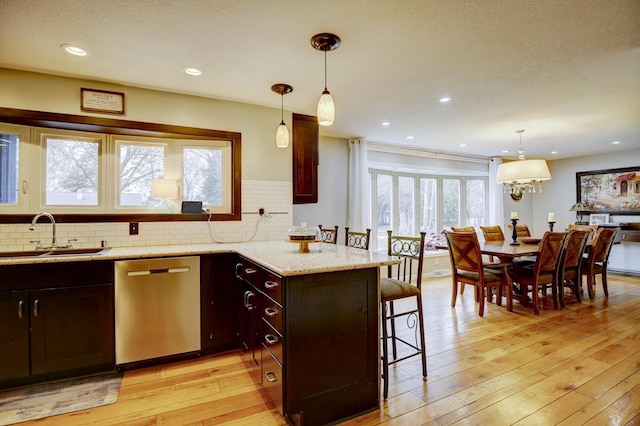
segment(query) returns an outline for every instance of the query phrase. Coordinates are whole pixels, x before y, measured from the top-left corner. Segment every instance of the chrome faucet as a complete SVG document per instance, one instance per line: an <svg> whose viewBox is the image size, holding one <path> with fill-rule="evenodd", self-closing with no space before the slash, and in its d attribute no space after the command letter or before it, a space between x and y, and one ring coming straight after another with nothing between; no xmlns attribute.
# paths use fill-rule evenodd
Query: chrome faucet
<svg viewBox="0 0 640 426"><path fill-rule="evenodd" d="M53 215L47 212L43 212L34 216L32 220L31 225L29 228L31 231L35 230L35 225L39 218L44 216L49 219L52 224L52 242L50 247L36 247L41 249L50 248L54 248L58 247L56 235L56 223Z"/></svg>

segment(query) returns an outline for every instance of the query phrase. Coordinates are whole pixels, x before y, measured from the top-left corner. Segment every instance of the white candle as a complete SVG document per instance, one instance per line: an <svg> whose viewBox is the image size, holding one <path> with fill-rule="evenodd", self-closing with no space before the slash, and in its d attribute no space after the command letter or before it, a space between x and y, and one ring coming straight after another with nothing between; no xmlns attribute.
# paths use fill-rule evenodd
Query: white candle
<svg viewBox="0 0 640 426"><path fill-rule="evenodd" d="M510 216L512 220L513 219L518 219L518 212L511 212Z"/></svg>
<svg viewBox="0 0 640 426"><path fill-rule="evenodd" d="M553 212L549 212L548 215L548 222L555 222L555 213Z"/></svg>

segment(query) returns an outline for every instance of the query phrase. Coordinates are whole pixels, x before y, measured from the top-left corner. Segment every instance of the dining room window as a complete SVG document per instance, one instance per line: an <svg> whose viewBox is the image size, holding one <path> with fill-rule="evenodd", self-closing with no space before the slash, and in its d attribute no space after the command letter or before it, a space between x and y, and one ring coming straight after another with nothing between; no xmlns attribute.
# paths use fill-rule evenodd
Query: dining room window
<svg viewBox="0 0 640 426"><path fill-rule="evenodd" d="M415 235L424 230L429 235L436 236L443 230L451 227L484 225L487 211L487 178L483 176L447 176L393 172L386 170L370 169L371 177L371 192L373 224L372 234L377 237L373 239L377 250L386 250L387 230L391 229L395 235Z"/></svg>

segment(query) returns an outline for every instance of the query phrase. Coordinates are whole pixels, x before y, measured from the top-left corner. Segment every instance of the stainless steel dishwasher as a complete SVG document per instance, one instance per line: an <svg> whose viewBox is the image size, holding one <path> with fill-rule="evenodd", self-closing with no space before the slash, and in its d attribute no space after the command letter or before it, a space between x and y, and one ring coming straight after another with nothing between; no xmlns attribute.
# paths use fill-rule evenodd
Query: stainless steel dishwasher
<svg viewBox="0 0 640 426"><path fill-rule="evenodd" d="M123 364L166 356L197 351L201 350L200 321L200 267L199 256L120 261L115 261L115 318L116 364Z"/></svg>

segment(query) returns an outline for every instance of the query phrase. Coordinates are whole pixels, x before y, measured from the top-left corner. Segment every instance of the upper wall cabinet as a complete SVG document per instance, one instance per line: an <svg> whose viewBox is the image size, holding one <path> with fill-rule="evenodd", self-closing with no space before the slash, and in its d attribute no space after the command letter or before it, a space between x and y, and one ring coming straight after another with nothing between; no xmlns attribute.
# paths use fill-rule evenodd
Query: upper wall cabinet
<svg viewBox="0 0 640 426"><path fill-rule="evenodd" d="M312 116L297 114L293 114L293 135L292 140L293 162L293 204L318 203L318 175L319 153L318 147L319 133L319 129L316 117Z"/></svg>

